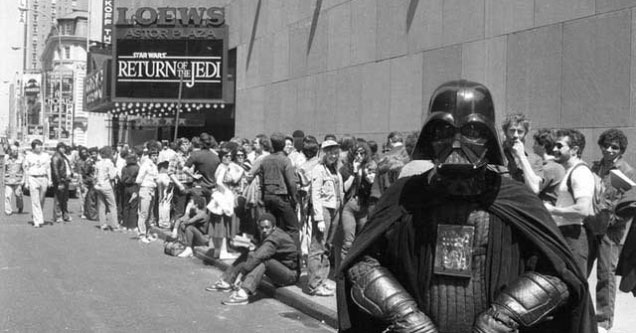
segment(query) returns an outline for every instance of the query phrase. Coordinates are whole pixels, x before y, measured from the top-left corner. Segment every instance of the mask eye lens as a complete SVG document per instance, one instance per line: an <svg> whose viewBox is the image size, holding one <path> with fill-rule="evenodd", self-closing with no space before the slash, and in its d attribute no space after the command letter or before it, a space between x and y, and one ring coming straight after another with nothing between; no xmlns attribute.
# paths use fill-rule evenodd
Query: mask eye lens
<svg viewBox="0 0 636 333"><path fill-rule="evenodd" d="M432 139L435 140L441 140L451 138L453 137L455 133L455 129L452 125L448 124L443 124L441 123L436 126L432 126Z"/></svg>
<svg viewBox="0 0 636 333"><path fill-rule="evenodd" d="M466 126L462 127L461 132L463 136L469 139L476 140L481 139L485 139L489 136L487 136L488 131L486 127L484 125L480 124L476 124L472 123L474 124L467 124Z"/></svg>

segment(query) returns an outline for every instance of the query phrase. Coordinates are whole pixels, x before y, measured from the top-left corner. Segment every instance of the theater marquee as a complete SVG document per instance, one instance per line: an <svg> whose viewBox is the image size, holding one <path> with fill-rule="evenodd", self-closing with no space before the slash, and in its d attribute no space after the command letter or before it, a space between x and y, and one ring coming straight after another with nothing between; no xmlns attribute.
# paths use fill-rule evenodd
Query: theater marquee
<svg viewBox="0 0 636 333"><path fill-rule="evenodd" d="M222 8L157 8L143 7L135 10L119 7L117 11L117 23L115 31L114 58L112 69L113 85L113 101L177 101L180 85L182 102L224 103L227 99L225 82L227 77L227 26L225 25Z"/></svg>

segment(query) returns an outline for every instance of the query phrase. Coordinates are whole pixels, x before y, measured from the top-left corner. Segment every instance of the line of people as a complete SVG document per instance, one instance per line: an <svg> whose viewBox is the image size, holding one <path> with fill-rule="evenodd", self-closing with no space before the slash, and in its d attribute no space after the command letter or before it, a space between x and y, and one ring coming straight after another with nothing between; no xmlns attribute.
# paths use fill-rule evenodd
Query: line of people
<svg viewBox="0 0 636 333"><path fill-rule="evenodd" d="M238 259L235 266L253 256L272 237L276 238L266 257L277 257L280 245L285 255L284 266L295 274L293 280L285 273L284 284L296 283L304 266L309 278L304 292L318 296L334 296L335 284L329 278L336 266L346 255L357 233L364 225L374 203L399 175L417 138L417 133L407 136L406 145L401 133L390 133L381 155L375 142L344 135L340 140L329 134L320 142L314 136L305 136L302 131L295 131L291 137L278 132L268 136L260 133L252 140L234 138L226 142L217 143L213 136L205 133L191 139L182 138L173 143L152 141L131 149L127 144L97 148L78 147L70 153L64 144L59 144L53 157L42 151L42 144L37 140L32 143L32 150L21 160L6 165L21 165L32 196L43 200L33 200L33 221L37 228L44 222L41 212L49 183L54 185L54 216L60 221L71 221L67 206L69 180L76 174L79 178L80 215L82 219L97 220L103 231L136 232L140 242L150 243L158 237L150 232L152 226L169 230L173 239L185 246L179 257L192 257L195 246L208 245L215 249L215 256L222 259ZM251 252L239 245L241 237L254 243ZM247 293L239 287L228 302ZM248 300L244 297L239 297L240 303ZM248 270L240 275L248 277ZM261 253L259 261L265 260Z"/></svg>
<svg viewBox="0 0 636 333"><path fill-rule="evenodd" d="M580 269L589 277L595 263L597 272L596 299L596 320L600 331L609 331L613 324L617 288L616 277L617 266L622 247L632 222L631 218L621 217L614 209L629 189L616 187L612 180L618 171L627 178L635 182L636 176L634 169L623 159L628 143L626 135L620 130L614 128L604 131L599 137L597 143L601 153L601 158L588 164L581 157L586 145L585 135L575 129L540 129L535 132L532 151L526 151L524 143L530 129L530 121L522 114L513 114L506 118L502 127L505 134L504 151L508 161L508 169L511 177L525 184L542 199L574 255ZM607 208L598 225L590 225L586 220L593 212L593 202L599 186L604 190L600 195ZM602 185L596 185L594 174L598 176Z"/></svg>

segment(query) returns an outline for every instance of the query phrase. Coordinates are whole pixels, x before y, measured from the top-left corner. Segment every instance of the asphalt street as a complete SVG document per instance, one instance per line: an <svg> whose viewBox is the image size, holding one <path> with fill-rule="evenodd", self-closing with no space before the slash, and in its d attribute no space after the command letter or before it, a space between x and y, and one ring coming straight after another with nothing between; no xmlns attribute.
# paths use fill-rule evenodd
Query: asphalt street
<svg viewBox="0 0 636 333"><path fill-rule="evenodd" d="M220 302L230 294L205 292L204 288L219 277L221 272L212 266L205 266L197 259L181 259L164 255L161 241L145 244L139 242L132 233L100 232L96 222L83 220L75 213L71 223L51 224L52 200L48 198L45 207L45 218L48 223L41 229L32 228L30 213L0 217L0 331L15 332L54 332L67 331L90 332L200 332L334 332L331 328L273 299L260 295L251 304L240 306L225 306ZM71 199L71 210L78 212L78 199ZM31 211L27 197L25 211Z"/></svg>
<svg viewBox="0 0 636 333"><path fill-rule="evenodd" d="M225 306L220 303L229 294L204 292L204 287L217 279L221 273L216 267L204 265L199 259L181 259L164 255L161 241L145 244L139 242L132 233L101 232L96 221L81 220L75 212L73 223L51 224L52 200L48 197L45 207L46 225L41 229L32 228L30 213L8 216L0 213L0 332L54 332L67 331L90 332L200 332L335 332L331 328L273 299L259 294L251 304L240 306ZM636 299L630 294L619 292L617 296L615 323L612 333L636 333L636 317L633 312ZM78 212L78 199L71 199L71 210ZM594 271L589 281L591 291L596 284ZM25 211L30 211L30 201L26 196Z"/></svg>

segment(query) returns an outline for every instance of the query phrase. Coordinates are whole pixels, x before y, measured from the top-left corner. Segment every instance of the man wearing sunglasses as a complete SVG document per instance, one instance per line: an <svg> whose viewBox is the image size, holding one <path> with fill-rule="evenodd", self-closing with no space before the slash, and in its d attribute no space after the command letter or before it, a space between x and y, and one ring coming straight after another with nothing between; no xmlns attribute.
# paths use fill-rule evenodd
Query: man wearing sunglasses
<svg viewBox="0 0 636 333"><path fill-rule="evenodd" d="M609 224L605 234L590 236L590 245L588 261L588 276L591 272L591 268L596 260L597 264L596 307L596 317L599 327L599 331L611 329L613 323L616 288L616 280L615 273L626 230L627 224L631 223L631 219L618 217L612 209L609 216ZM594 162L591 169L605 182L605 200L610 203L610 207L615 207L617 202L623 197L624 191L611 186L610 171L617 170L632 180L636 180L634 169L622 158L627 146L627 138L622 131L614 128L602 133L597 141L603 157L598 161Z"/></svg>

